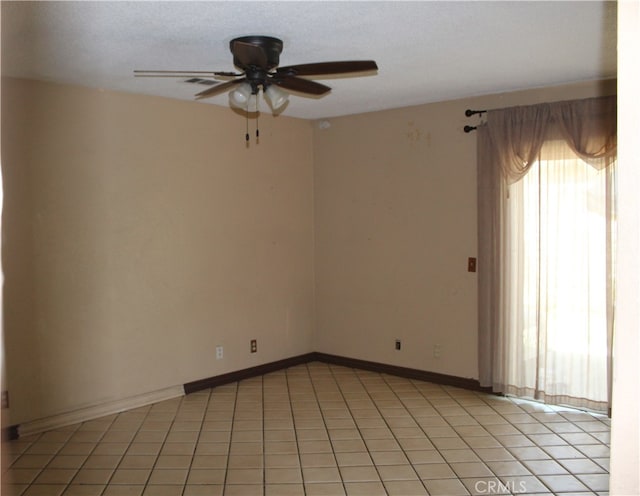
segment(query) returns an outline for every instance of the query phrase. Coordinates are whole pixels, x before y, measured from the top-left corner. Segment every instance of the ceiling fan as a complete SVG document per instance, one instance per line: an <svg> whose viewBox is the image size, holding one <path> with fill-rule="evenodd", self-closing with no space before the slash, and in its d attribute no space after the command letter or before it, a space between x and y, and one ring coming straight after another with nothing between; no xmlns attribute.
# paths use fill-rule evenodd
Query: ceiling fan
<svg viewBox="0 0 640 496"><path fill-rule="evenodd" d="M283 47L283 40L268 36L253 35L236 38L230 41L230 50L233 55L233 64L243 72L211 71L143 70L134 70L135 77L156 77L197 78L196 82L215 85L196 94L194 98L199 99L211 97L232 89L230 96L231 105L248 111L250 99L262 89L265 98L275 113L287 103L288 95L282 89L306 95L318 97L327 94L332 88L306 78L308 76L345 75L373 71L377 70L377 64L372 60L335 61L304 64L279 67L279 57ZM202 78L227 79L223 82L209 81Z"/></svg>

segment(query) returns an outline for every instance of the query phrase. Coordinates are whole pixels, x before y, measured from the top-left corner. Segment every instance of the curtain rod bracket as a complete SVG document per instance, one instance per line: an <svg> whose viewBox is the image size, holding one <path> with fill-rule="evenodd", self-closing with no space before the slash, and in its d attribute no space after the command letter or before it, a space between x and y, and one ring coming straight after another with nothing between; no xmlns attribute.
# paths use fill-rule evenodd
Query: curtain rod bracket
<svg viewBox="0 0 640 496"><path fill-rule="evenodd" d="M468 117L470 117L476 114L480 114L480 115L487 112L486 110L475 110L467 109L465 112L465 116Z"/></svg>

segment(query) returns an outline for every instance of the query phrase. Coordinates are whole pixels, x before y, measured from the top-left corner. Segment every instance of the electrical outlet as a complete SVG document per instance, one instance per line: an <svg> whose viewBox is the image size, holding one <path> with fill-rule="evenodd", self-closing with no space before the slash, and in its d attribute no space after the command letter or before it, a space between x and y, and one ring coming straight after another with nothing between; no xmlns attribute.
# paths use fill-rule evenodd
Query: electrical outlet
<svg viewBox="0 0 640 496"><path fill-rule="evenodd" d="M442 350L442 346L439 344L435 344L433 348L433 357L437 359L439 359L441 356Z"/></svg>
<svg viewBox="0 0 640 496"><path fill-rule="evenodd" d="M223 359L223 346L217 346L216 349L216 360Z"/></svg>
<svg viewBox="0 0 640 496"><path fill-rule="evenodd" d="M252 353L256 353L257 351L257 341L256 339L252 339L250 343L250 352Z"/></svg>
<svg viewBox="0 0 640 496"><path fill-rule="evenodd" d="M395 350L401 350L401 341L400 339L396 339L395 344Z"/></svg>
<svg viewBox="0 0 640 496"><path fill-rule="evenodd" d="M2 391L1 396L1 401L0 399L2 409L6 409L9 408L9 393L6 389L5 391Z"/></svg>

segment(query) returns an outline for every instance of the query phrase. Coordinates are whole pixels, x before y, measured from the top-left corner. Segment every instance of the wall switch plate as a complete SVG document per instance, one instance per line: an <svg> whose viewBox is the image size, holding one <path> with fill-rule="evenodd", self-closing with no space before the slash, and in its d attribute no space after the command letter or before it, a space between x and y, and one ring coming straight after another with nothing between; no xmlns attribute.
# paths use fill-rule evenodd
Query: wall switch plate
<svg viewBox="0 0 640 496"><path fill-rule="evenodd" d="M477 268L477 259L474 257L469 257L468 260L468 272L476 272Z"/></svg>
<svg viewBox="0 0 640 496"><path fill-rule="evenodd" d="M395 344L395 350L401 350L401 341L400 339L396 339Z"/></svg>
<svg viewBox="0 0 640 496"><path fill-rule="evenodd" d="M223 359L223 346L217 346L216 349L216 359L219 360L219 359Z"/></svg>
<svg viewBox="0 0 640 496"><path fill-rule="evenodd" d="M251 353L256 353L257 351L257 341L256 339L252 339L250 343L250 349Z"/></svg>

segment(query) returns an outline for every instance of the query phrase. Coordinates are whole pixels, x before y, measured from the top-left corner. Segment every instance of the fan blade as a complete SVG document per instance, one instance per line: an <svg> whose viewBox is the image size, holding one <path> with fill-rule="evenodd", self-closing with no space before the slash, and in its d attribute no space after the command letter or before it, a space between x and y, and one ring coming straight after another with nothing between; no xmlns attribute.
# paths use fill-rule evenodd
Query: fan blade
<svg viewBox="0 0 640 496"><path fill-rule="evenodd" d="M288 76L281 79L277 78L272 79L272 83L286 89L303 93L315 95L323 95L329 92L331 88L325 85L309 80L292 76Z"/></svg>
<svg viewBox="0 0 640 496"><path fill-rule="evenodd" d="M207 89L195 95L195 99L201 99L211 97L219 94L242 82L246 81L246 78L241 78L235 80L222 83Z"/></svg>
<svg viewBox="0 0 640 496"><path fill-rule="evenodd" d="M268 63L268 58L266 53L263 48L264 47L245 42L236 40L233 44L233 48L232 52L234 56L235 61L239 63L239 67L243 67L254 66L267 69Z"/></svg>
<svg viewBox="0 0 640 496"><path fill-rule="evenodd" d="M225 77L233 77L242 76L242 73L238 73L223 71L188 71L166 70L134 70L134 77L172 77L177 78L188 77L200 77L205 76L214 77L218 76Z"/></svg>
<svg viewBox="0 0 640 496"><path fill-rule="evenodd" d="M316 76L334 74L344 74L369 71L378 70L376 62L372 60L361 60L359 61L339 61L315 63L297 65L281 67L276 70L276 75L285 74L289 74L297 76Z"/></svg>

